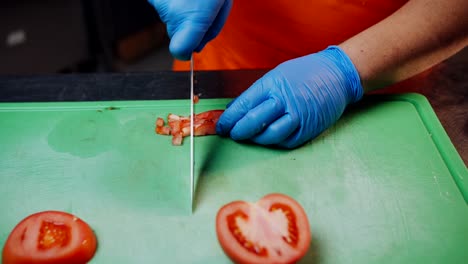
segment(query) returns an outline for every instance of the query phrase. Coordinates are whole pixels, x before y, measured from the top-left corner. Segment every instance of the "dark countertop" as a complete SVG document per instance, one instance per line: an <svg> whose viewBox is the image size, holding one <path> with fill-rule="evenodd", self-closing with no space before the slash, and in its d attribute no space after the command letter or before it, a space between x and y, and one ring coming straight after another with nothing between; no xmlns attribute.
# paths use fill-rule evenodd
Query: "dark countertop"
<svg viewBox="0 0 468 264"><path fill-rule="evenodd" d="M189 81L188 72L169 72L141 73L115 73L44 75L0 76L0 102L85 101L177 99L189 97L188 85ZM452 57L419 76L380 91L377 93L392 93L415 92L422 94L427 97L442 124L464 162L468 165L468 47ZM196 86L200 88L196 92L202 94L202 98L211 98L234 97L260 77L267 71L260 70L243 70L241 71L220 71L196 72Z"/></svg>

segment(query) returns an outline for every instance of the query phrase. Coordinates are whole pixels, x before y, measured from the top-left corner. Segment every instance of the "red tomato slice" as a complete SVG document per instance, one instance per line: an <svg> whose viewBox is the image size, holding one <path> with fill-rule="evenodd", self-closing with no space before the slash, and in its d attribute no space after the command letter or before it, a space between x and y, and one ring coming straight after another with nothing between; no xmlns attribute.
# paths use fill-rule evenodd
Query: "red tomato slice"
<svg viewBox="0 0 468 264"><path fill-rule="evenodd" d="M38 264L66 263L75 264L87 263L94 255L97 245L97 240L92 230L89 225L77 217L68 213L56 211L44 211L29 216L23 220L13 229L8 238L3 249L2 260L2 264L17 264L21 263Z"/></svg>
<svg viewBox="0 0 468 264"><path fill-rule="evenodd" d="M265 196L255 203L251 203L243 201L234 201L222 207L217 214L216 223L216 230L218 239L222 248L227 255L236 263L252 264L257 263L261 264L278 263L294 263L303 257L306 253L310 245L311 239L311 232L307 216L304 210L299 203L292 198L282 194L270 194Z"/></svg>

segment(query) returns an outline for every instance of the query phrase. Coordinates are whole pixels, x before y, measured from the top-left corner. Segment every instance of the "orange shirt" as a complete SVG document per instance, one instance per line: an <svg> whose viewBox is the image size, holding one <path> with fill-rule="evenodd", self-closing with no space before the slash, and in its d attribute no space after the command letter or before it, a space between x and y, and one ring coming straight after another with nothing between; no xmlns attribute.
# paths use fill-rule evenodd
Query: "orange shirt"
<svg viewBox="0 0 468 264"><path fill-rule="evenodd" d="M194 53L195 70L255 69L270 69L282 62L290 59L319 51L330 45L336 45L369 27L391 14L407 2L407 0L234 0L232 9L224 27L217 38L207 44L201 53ZM189 63L175 60L173 70L189 70Z"/></svg>

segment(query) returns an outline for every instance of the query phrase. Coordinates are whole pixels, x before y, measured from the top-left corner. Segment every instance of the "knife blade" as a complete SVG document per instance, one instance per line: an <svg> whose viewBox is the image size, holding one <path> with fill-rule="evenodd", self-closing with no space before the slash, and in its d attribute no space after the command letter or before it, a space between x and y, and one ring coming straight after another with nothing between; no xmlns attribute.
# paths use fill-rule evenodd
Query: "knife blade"
<svg viewBox="0 0 468 264"><path fill-rule="evenodd" d="M191 208L193 212L194 202L194 161L195 163L194 156L194 85L193 62L193 56L191 56L190 63L190 187L191 189L190 194Z"/></svg>

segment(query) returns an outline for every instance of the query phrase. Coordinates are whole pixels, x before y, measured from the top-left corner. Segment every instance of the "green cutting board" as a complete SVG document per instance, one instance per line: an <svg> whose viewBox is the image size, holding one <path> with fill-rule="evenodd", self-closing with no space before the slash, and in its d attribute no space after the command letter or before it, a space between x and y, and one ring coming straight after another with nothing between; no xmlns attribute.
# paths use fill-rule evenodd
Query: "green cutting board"
<svg viewBox="0 0 468 264"><path fill-rule="evenodd" d="M171 146L171 137L154 134L154 124L157 117L166 117L169 112L187 115L189 111L187 100L164 101L37 103L0 103L0 243L2 247L9 233L18 222L29 214L45 210L60 210L70 212L82 218L92 226L97 236L99 245L93 263L230 263L217 242L215 230L215 215L222 205L237 199L255 201L267 193L280 192L292 196L303 205L309 217L313 238L310 250L301 263L468 263L468 209L466 201L468 172L425 98L419 95L410 94L395 96L372 97L349 109L338 123L309 144L294 150L281 150L240 143L216 136L195 138L195 153L197 182L195 208L192 213L190 201L189 156L189 138L180 147ZM205 99L196 105L196 112L223 108L229 99Z"/></svg>

